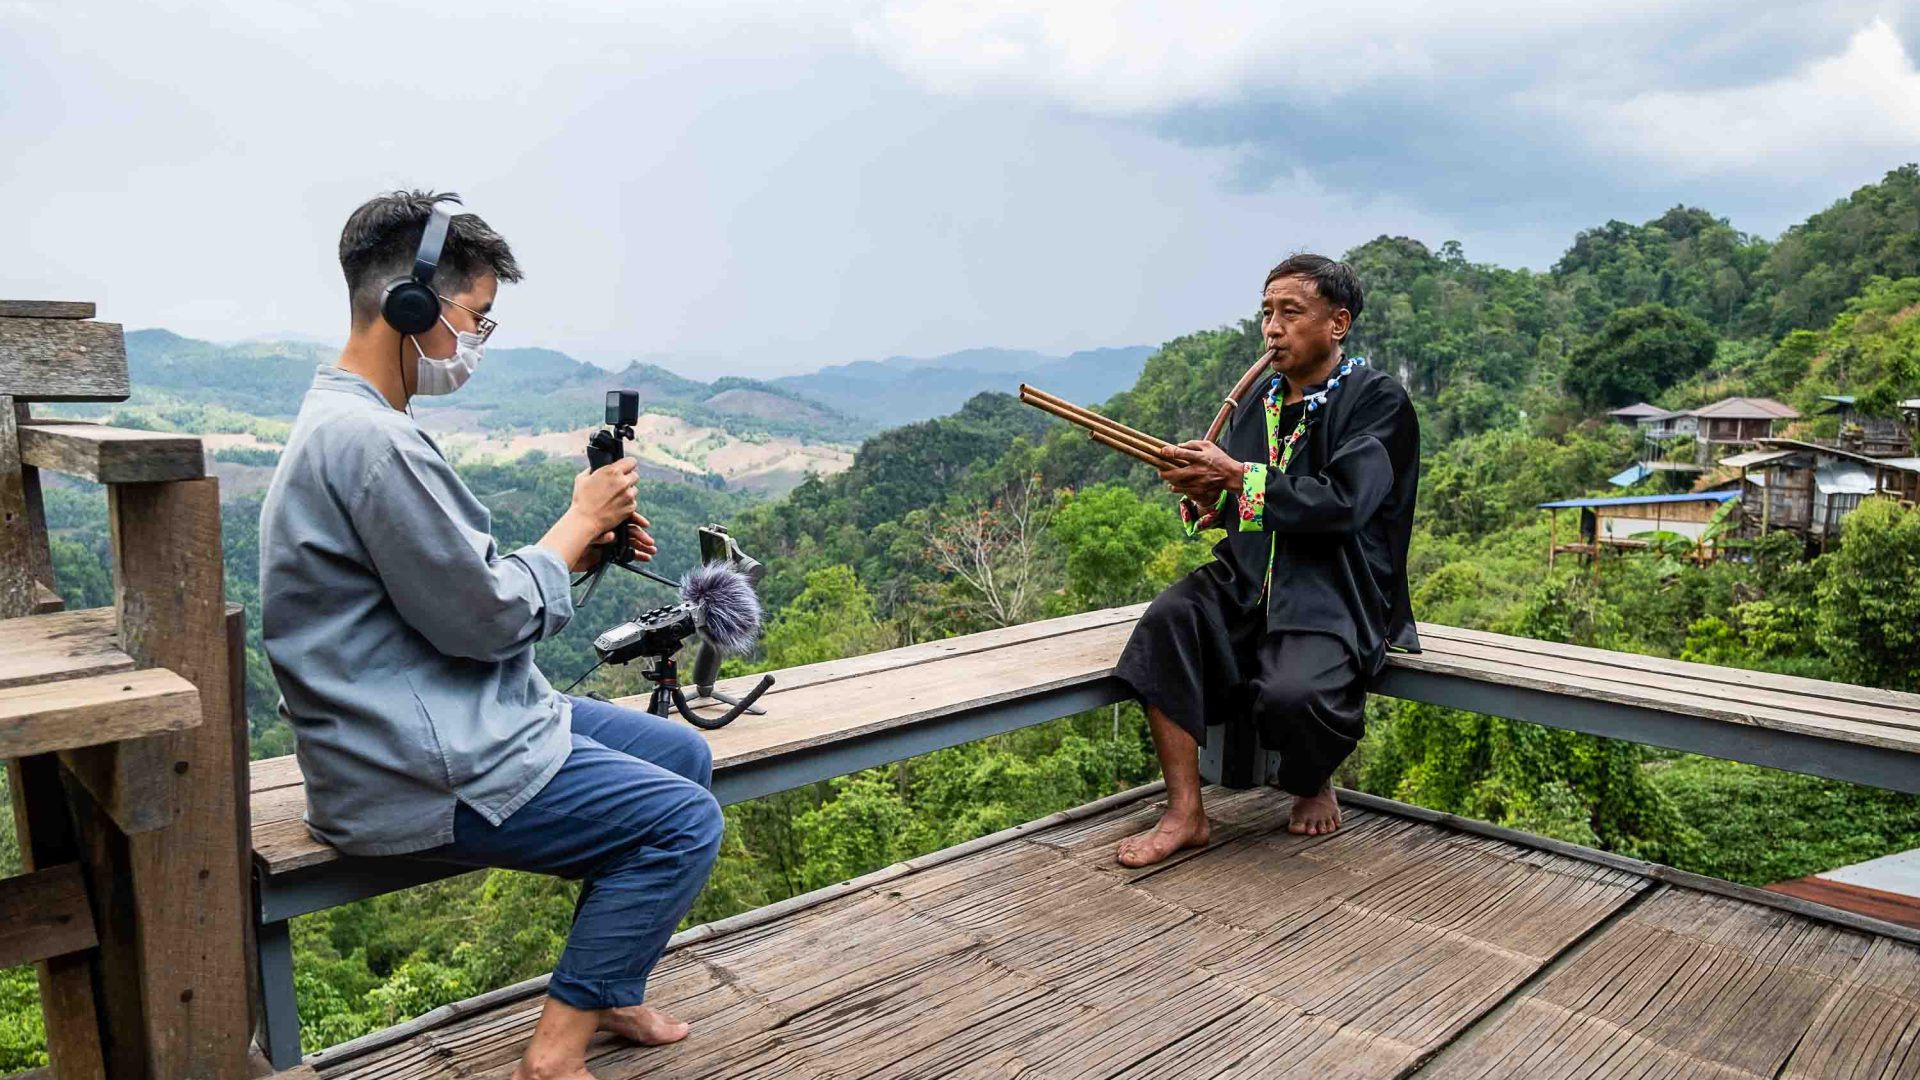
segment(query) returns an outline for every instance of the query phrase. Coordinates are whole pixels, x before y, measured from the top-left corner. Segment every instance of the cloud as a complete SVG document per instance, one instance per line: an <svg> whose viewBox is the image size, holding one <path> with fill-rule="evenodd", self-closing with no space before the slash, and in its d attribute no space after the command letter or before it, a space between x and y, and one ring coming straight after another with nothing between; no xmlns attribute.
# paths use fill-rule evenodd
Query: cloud
<svg viewBox="0 0 1920 1080"><path fill-rule="evenodd" d="M1681 200L1709 206L1754 232L1781 228L1910 155L1915 14L1864 0L1623 0L1605 5L1484 0L1469 7L1408 0L1348 0L1335 8L1294 3L862 0L464 0L145 0L0 0L0 206L0 295L98 300L103 317L221 339L288 331L338 339L344 306L333 248L341 220L366 195L401 184L453 188L511 238L529 276L502 299L502 343L551 345L615 364L637 354L725 357L683 370L767 373L856 358L989 344L1050 349L1153 341L1243 315L1263 270L1291 249L1338 251L1384 232L1464 242L1472 258L1546 266L1576 230L1613 217L1642 220Z"/></svg>
<svg viewBox="0 0 1920 1080"><path fill-rule="evenodd" d="M1238 102L1250 95L1326 101L1385 85L1537 84L1543 79L1628 81L1644 68L1635 58L1670 49L1669 40L1724 34L1727 17L1754 26L1756 9L1719 0L1620 0L1607 4L1541 3L1536 0L1480 0L1469 7L1419 0L1351 0L1335 9L1269 0L1188 0L1176 6L1153 0L983 0L964 5L938 0L893 0L860 22L855 33L866 46L913 78L938 91L1041 93L1088 112L1122 116Z"/></svg>
<svg viewBox="0 0 1920 1080"><path fill-rule="evenodd" d="M1265 0L1190 0L1177 6L1140 0L983 0L963 6L935 0L890 0L857 26L862 45L936 94L1046 98L1073 112L1134 122L1182 144L1235 150L1234 182L1252 191L1300 169L1449 213L1562 212L1600 187L1643 193L1648 202L1703 199L1693 180L1714 175L1745 196L1869 181L1920 150L1920 86L1897 26L1917 20L1915 7L1885 0L1627 0L1606 4L1481 0L1469 6L1418 0L1351 0L1332 9Z"/></svg>
<svg viewBox="0 0 1920 1080"><path fill-rule="evenodd" d="M1830 172L1835 159L1870 157L1889 163L1898 156L1920 154L1920 72L1891 24L1878 18L1852 36L1843 52L1818 59L1786 77L1754 85L1726 88L1640 93L1614 106L1595 133L1606 144L1624 154L1695 176L1769 169L1791 161L1797 171Z"/></svg>

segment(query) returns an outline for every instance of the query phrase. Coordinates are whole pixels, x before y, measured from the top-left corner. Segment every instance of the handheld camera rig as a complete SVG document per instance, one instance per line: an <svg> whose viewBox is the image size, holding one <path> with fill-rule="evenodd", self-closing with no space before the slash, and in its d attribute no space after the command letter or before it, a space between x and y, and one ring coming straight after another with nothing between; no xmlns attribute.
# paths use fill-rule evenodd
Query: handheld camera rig
<svg viewBox="0 0 1920 1080"><path fill-rule="evenodd" d="M635 559L629 541L629 525L623 522L615 531L614 542L602 549L598 564L572 582L588 586L574 606L585 606L609 566L617 566L678 590L680 602L653 609L600 634L593 642L598 661L595 666L643 661L642 675L654 685L647 710L662 717L675 711L699 728L714 729L727 725L743 713L765 714L754 702L775 682L767 675L743 698L735 698L714 689L723 656L748 651L758 634L761 616L755 589L766 568L746 554L722 525L710 524L698 529L702 566L679 583L649 569ZM590 469L597 470L622 459L639 415L639 394L631 390L612 390L605 398L605 427L590 436L587 451ZM723 715L710 719L700 715L684 693L676 658L688 638L698 636L699 646L693 665L695 700L708 699L730 706Z"/></svg>
<svg viewBox="0 0 1920 1080"><path fill-rule="evenodd" d="M716 690L714 686L724 653L744 651L758 630L759 614L753 590L765 567L740 551L736 542L722 526L713 523L699 529L704 566L679 585L681 602L653 609L600 634L592 643L601 664L623 664L639 659L645 663L641 675L653 684L647 711L663 717L675 712L702 729L722 728L744 713L765 714L754 702L774 684L773 676L765 675L743 699ZM689 636L700 639L694 663L695 700L708 699L730 706L727 712L716 718L703 717L684 693L676 658Z"/></svg>

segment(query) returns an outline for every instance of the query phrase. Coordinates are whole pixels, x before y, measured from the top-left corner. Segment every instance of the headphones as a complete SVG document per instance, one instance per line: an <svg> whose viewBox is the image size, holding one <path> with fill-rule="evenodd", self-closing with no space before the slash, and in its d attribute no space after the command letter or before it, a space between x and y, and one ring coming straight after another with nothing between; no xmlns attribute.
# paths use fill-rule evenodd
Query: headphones
<svg viewBox="0 0 1920 1080"><path fill-rule="evenodd" d="M381 313L387 323L404 335L416 335L430 330L440 318L440 299L431 286L450 226L451 215L441 204L435 203L417 249L411 276L396 279L386 286L381 300Z"/></svg>

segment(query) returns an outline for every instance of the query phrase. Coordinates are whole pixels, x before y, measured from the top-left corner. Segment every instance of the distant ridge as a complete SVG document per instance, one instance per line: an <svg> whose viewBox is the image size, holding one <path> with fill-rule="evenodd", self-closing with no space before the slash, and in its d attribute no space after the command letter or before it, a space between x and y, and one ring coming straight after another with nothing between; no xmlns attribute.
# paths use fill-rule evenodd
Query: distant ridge
<svg viewBox="0 0 1920 1080"><path fill-rule="evenodd" d="M928 358L898 357L831 366L814 373L776 378L771 382L883 428L951 414L980 391L1010 392L1022 381L1033 382L1054 393L1075 401L1099 402L1134 384L1154 347L1128 346L1084 350L1061 356L1026 350L975 348Z"/></svg>

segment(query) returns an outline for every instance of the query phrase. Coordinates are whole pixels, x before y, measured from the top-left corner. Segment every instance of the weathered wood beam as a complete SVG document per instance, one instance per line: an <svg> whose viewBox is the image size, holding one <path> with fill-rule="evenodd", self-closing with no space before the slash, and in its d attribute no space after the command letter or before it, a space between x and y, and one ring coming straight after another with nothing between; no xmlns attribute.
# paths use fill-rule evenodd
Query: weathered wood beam
<svg viewBox="0 0 1920 1080"><path fill-rule="evenodd" d="M57 593L45 520L43 496L38 468L22 464L20 470L30 534L30 556L33 566L33 575L42 588L36 592L35 614L61 610L65 605ZM16 425L32 422L31 406L17 401L14 406Z"/></svg>
<svg viewBox="0 0 1920 1080"><path fill-rule="evenodd" d="M20 459L26 464L108 484L143 483L195 479L205 475L204 447L198 437L109 427L103 425L80 423L43 424L37 421L19 428Z"/></svg>
<svg viewBox="0 0 1920 1080"><path fill-rule="evenodd" d="M201 726L153 739L74 753L114 757L120 767L158 767L175 785L176 820L168 828L132 835L122 833L100 807L83 799L82 831L89 837L91 884L99 916L102 1012L115 1037L107 1053L113 1075L246 1080L250 1034L243 926L250 908L238 837L235 772L246 766L236 755L217 480L115 485L108 491L121 645L139 666L169 668L198 687L203 719ZM144 744L164 743L173 753L160 761L136 761Z"/></svg>
<svg viewBox="0 0 1920 1080"><path fill-rule="evenodd" d="M14 398L0 394L0 619L31 614L36 606L34 543L32 520L27 503L18 437L17 413Z"/></svg>
<svg viewBox="0 0 1920 1080"><path fill-rule="evenodd" d="M135 664L119 646L114 608L92 608L34 617L0 620L0 689L134 670Z"/></svg>
<svg viewBox="0 0 1920 1080"><path fill-rule="evenodd" d="M0 317L0 392L24 401L124 401L130 393L123 332L120 324L69 319Z"/></svg>
<svg viewBox="0 0 1920 1080"><path fill-rule="evenodd" d="M0 690L0 758L13 758L183 730L201 723L199 695L193 684L162 668Z"/></svg>
<svg viewBox="0 0 1920 1080"><path fill-rule="evenodd" d="M98 943L79 865L68 863L0 880L0 967L10 967L44 960L92 948Z"/></svg>
<svg viewBox="0 0 1920 1080"><path fill-rule="evenodd" d="M92 302L46 301L37 300L0 300L0 318L81 319L94 319L97 306Z"/></svg>
<svg viewBox="0 0 1920 1080"><path fill-rule="evenodd" d="M49 1056L63 1079L104 1080L102 1037L94 987L93 954L70 953L45 959L36 964L41 1007ZM6 762L22 866L28 871L72 862L80 852L58 762L52 754Z"/></svg>

